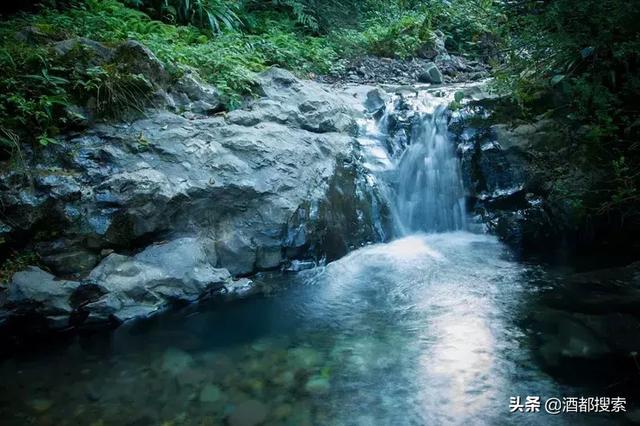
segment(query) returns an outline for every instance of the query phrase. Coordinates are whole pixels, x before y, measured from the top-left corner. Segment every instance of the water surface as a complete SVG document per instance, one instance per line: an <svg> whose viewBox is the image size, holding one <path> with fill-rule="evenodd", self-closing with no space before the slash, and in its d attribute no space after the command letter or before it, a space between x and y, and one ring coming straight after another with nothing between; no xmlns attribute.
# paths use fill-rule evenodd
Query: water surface
<svg viewBox="0 0 640 426"><path fill-rule="evenodd" d="M259 419L265 424L310 425L564 424L575 423L577 415L509 414L509 397L517 395L565 396L607 393L591 384L566 384L544 371L536 357L535 330L521 320L539 303L536 295L548 285L543 268L514 262L505 247L490 236L456 232L430 235L414 235L388 243L365 247L327 266L300 273L263 278L282 288L276 294L230 304L206 303L171 312L148 321L125 325L111 334L78 337L72 343L44 351L13 357L0 363L0 417L6 425L42 424L61 425L183 424L187 425L248 424ZM605 424L622 418L595 416L580 419L581 424Z"/></svg>

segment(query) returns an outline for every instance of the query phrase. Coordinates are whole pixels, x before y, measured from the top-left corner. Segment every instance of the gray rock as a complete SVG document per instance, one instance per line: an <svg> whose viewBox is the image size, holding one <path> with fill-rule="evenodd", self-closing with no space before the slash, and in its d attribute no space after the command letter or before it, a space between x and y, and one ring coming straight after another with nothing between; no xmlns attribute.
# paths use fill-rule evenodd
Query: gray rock
<svg viewBox="0 0 640 426"><path fill-rule="evenodd" d="M169 75L165 68L163 63L156 57L154 53L141 43L134 40L128 40L118 46L115 50L113 57L113 61L124 71L132 74L141 74L149 81L164 87L169 82Z"/></svg>
<svg viewBox="0 0 640 426"><path fill-rule="evenodd" d="M190 120L168 111L149 111L147 117L128 124L101 123L83 134L67 138L66 143L45 148L41 157L25 152L36 173L35 185L17 172L0 173L0 203L4 219L17 231L34 232L46 219L58 235L46 238L39 247L56 248L41 251L47 262L64 274L83 274L97 258L104 257L74 295L74 318L84 326L148 316L175 301L192 302L209 293L226 292L231 295L250 295L256 290L250 280L231 281L231 276L245 276L260 270L274 269L297 257L333 259L366 242L383 240L391 226L378 193L367 177L368 171L359 165L360 149L353 136L357 118L362 117L363 103L350 93L333 90L322 84L299 80L285 70L271 69L257 78L264 96L225 116L206 117ZM131 51L132 63L150 61L145 71L162 73L160 66L137 43L128 43L116 52L120 57ZM194 78L199 87L184 84L181 89L187 103L198 97L207 102L215 100L216 94ZM139 250L141 241L162 241L169 234L175 238L167 243L153 245L132 256L111 253L112 248L129 248L129 252Z"/></svg>
<svg viewBox="0 0 640 426"><path fill-rule="evenodd" d="M430 60L434 60L438 57L445 57L449 55L445 46L444 34L439 31L435 31L431 39L420 48L417 53L420 57L425 58Z"/></svg>
<svg viewBox="0 0 640 426"><path fill-rule="evenodd" d="M185 237L167 243L152 245L134 257L111 254L100 263L89 275L89 281L95 283L103 290L104 294L100 299L84 306L83 310L91 314L95 312L94 317L112 317L121 321L147 316L159 310L171 302L193 302L212 291L221 289L230 278L229 272L224 269L216 269L211 266L202 242L195 238Z"/></svg>
<svg viewBox="0 0 640 426"><path fill-rule="evenodd" d="M442 74L438 68L435 63L427 63L422 70L418 76L418 81L423 83L442 84L443 82L443 78Z"/></svg>
<svg viewBox="0 0 640 426"><path fill-rule="evenodd" d="M183 75L171 88L171 93L173 100L175 106L197 114L208 115L221 111L225 108L218 90L214 87L203 82L199 75L195 71L191 70Z"/></svg>
<svg viewBox="0 0 640 426"><path fill-rule="evenodd" d="M52 222L64 223L60 237L82 242L69 251L88 250L98 254L102 248L135 246L140 239L152 240L169 232L192 234L199 230L210 236L218 259L216 266L229 269L234 275L245 275L260 269L276 268L289 256L297 256L309 248L321 256L327 245L344 247L382 238L361 213L371 209L374 188L367 186L363 173L354 167L359 149L352 136L362 105L355 102L353 97L330 91L321 84L300 81L284 70L271 70L258 78L267 96L223 117L210 117L192 121L168 112L150 112L149 117L130 124L101 124L81 136L47 150L49 161L62 172L54 179L49 177L35 188L9 175L0 175L0 197L6 219L26 231L45 217ZM347 220L335 234L328 228L340 220ZM353 199L354 192L363 199Z"/></svg>
<svg viewBox="0 0 640 426"><path fill-rule="evenodd" d="M389 97L385 92L380 89L376 88L368 92L366 95L365 107L370 113L374 113L384 108Z"/></svg>
<svg viewBox="0 0 640 426"><path fill-rule="evenodd" d="M67 275L88 273L98 262L98 258L95 254L85 250L74 250L67 248L61 248L60 251L50 253L41 257L42 262L58 274L63 275Z"/></svg>
<svg viewBox="0 0 640 426"><path fill-rule="evenodd" d="M34 313L46 319L50 327L54 329L64 328L69 325L67 320L73 309L70 303L70 297L80 284L74 281L56 280L54 276L34 266L19 272L14 275L7 291L6 299L2 309L18 315L25 313Z"/></svg>
<svg viewBox="0 0 640 426"><path fill-rule="evenodd" d="M50 36L46 34L40 29L35 26L26 26L15 34L15 38L18 42L32 44L40 43L49 41Z"/></svg>

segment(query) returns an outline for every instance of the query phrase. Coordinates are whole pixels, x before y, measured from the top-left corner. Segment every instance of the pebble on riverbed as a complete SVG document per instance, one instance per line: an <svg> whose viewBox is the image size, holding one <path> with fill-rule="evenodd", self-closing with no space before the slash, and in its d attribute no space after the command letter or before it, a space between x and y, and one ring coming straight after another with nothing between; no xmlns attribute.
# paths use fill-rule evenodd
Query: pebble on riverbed
<svg viewBox="0 0 640 426"><path fill-rule="evenodd" d="M248 400L238 404L228 418L229 426L254 426L260 424L267 418L268 412L268 407L264 404L255 400Z"/></svg>

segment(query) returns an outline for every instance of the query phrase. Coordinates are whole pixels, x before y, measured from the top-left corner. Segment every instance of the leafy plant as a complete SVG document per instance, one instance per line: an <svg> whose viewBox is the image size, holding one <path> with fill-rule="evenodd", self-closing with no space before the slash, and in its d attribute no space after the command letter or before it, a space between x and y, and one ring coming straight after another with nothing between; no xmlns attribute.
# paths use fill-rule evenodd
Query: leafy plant
<svg viewBox="0 0 640 426"><path fill-rule="evenodd" d="M203 28L207 28L214 33L219 33L224 28L228 30L234 30L241 26L242 22L237 14L238 10L238 6L236 2L228 0L128 0L128 4L145 11L151 16L170 22L175 22L185 24L191 24Z"/></svg>

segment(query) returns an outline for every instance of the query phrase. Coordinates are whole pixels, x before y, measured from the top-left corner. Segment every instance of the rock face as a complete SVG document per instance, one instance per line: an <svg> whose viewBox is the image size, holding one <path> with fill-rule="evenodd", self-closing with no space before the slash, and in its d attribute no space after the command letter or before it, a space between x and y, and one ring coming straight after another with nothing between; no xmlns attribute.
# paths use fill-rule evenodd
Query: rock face
<svg viewBox="0 0 640 426"><path fill-rule="evenodd" d="M100 322L109 319L123 320L151 314L172 301L192 301L213 290L221 289L231 276L245 276L260 270L277 268L294 258L337 257L367 242L380 240L389 224L376 206L383 206L358 163L359 149L354 137L364 101L332 91L317 83L300 81L284 70L271 69L258 77L263 96L239 110L213 117L180 115L165 109L149 111L146 117L128 124L100 124L38 154L29 155L30 175L12 172L0 174L0 201L10 238L32 238L31 246L54 273L75 277L74 317L82 322ZM204 87L196 75L185 75L169 93L173 98L182 98L182 107L193 110L197 101L207 114L218 100L217 91ZM119 48L115 55L131 55L153 63L137 45ZM249 292L251 282L245 279L228 286L229 291ZM162 73L155 65L147 66L152 74ZM168 239L171 243L153 244Z"/></svg>
<svg viewBox="0 0 640 426"><path fill-rule="evenodd" d="M491 110L482 108L481 103L474 103L453 114L450 126L460 153L462 173L470 210L478 220L485 224L488 231L494 233L512 246L519 249L540 249L557 243L570 225L568 217L562 206L551 202L548 197L550 189L542 171L536 164L540 161L536 156L537 148L549 141L562 139L561 131L550 121L541 121L512 128L502 124L492 124L490 118Z"/></svg>

